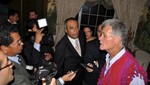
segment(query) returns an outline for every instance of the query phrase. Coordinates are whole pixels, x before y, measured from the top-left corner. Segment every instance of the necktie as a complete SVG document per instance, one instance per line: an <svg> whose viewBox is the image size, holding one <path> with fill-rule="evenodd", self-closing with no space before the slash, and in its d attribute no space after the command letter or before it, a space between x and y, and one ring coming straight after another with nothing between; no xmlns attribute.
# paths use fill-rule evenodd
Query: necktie
<svg viewBox="0 0 150 85"><path fill-rule="evenodd" d="M81 51L80 46L77 38L75 41L75 48L78 54L81 56Z"/></svg>
<svg viewBox="0 0 150 85"><path fill-rule="evenodd" d="M18 55L18 62L21 63L19 64L23 66L21 59L20 55L19 57Z"/></svg>

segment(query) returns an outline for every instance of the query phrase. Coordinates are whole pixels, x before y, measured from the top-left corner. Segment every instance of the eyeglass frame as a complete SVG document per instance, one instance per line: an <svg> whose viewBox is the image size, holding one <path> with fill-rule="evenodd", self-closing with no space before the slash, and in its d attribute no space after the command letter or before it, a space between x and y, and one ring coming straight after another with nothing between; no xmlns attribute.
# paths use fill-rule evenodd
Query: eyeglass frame
<svg viewBox="0 0 150 85"><path fill-rule="evenodd" d="M24 42L22 41L24 40L20 39L16 42L18 43L12 44L9 45L19 45L19 46Z"/></svg>
<svg viewBox="0 0 150 85"><path fill-rule="evenodd" d="M10 64L8 64L5 66L1 68L0 67L0 71L4 69L13 65L12 61Z"/></svg>

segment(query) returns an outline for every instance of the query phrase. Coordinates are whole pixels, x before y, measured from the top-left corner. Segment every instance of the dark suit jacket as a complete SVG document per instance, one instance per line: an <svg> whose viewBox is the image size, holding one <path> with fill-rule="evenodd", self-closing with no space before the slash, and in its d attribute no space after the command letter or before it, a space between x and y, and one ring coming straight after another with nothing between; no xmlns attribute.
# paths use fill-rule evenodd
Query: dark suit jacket
<svg viewBox="0 0 150 85"><path fill-rule="evenodd" d="M24 56L24 58L27 64L32 66L37 67L42 65L42 61L44 56L37 50L33 47L34 43L30 42L24 42L24 47L22 53Z"/></svg>
<svg viewBox="0 0 150 85"><path fill-rule="evenodd" d="M86 83L86 85L97 85L97 81L99 77L100 72L102 68L105 63L105 56L106 52L105 51L101 51L99 47L100 45L99 46L99 41L97 38L91 41L87 42L86 47L86 49L84 57L84 62L85 64L90 63L92 63L94 68L94 71L91 73L90 73L86 71L85 74L84 79L84 83ZM97 67L94 63L94 61L98 61L99 65L99 67Z"/></svg>
<svg viewBox="0 0 150 85"><path fill-rule="evenodd" d="M5 24L7 26L8 25L12 26L11 25L16 27L21 35L21 30L19 25L16 23L17 24L12 24L8 21L6 21L2 23L5 27ZM9 29L9 28L8 27L8 29Z"/></svg>
<svg viewBox="0 0 150 85"><path fill-rule="evenodd" d="M66 85L68 84L69 85L81 85L83 76L83 70L80 66L80 63L83 62L83 56L81 56L77 53L75 49L69 40L66 34L58 43L55 48L55 52L54 61L56 63L58 71L57 76L58 77L60 77L67 73L67 72L72 70L74 71L78 71L76 77L70 82L66 83ZM82 35L80 31L79 38L79 40L81 48L81 54L84 55L85 43L85 38L83 34Z"/></svg>
<svg viewBox="0 0 150 85"><path fill-rule="evenodd" d="M45 59L44 54L44 49L49 48L53 49L52 48L53 44L54 46L54 41L52 35L48 35L48 34L44 36L43 37L40 43L41 47L40 45L40 52L34 48L34 39L32 39L30 35L24 42L24 47L22 53L24 56L24 58L27 64L30 65L35 66L33 67L38 67L43 65L44 57Z"/></svg>
<svg viewBox="0 0 150 85"><path fill-rule="evenodd" d="M13 61L12 61L14 64L14 71L13 69L14 73L14 80L13 81L8 84L10 85L32 85L32 84L29 77L30 77L30 76L26 70L25 69L26 64L25 63L22 57L21 56L22 64L22 65L19 64Z"/></svg>
<svg viewBox="0 0 150 85"><path fill-rule="evenodd" d="M18 26L19 28L18 24L12 24L8 21L6 21L1 24L8 25L12 25L17 27L18 29L19 30Z"/></svg>

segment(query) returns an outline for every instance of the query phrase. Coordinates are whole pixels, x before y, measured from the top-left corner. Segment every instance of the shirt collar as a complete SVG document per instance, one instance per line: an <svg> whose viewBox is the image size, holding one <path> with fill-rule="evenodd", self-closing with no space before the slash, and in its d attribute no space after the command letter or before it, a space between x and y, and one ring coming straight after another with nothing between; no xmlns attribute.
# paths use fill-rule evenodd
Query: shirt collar
<svg viewBox="0 0 150 85"><path fill-rule="evenodd" d="M77 40L79 38L74 39L68 36L67 36L73 46L75 47L75 40ZM79 41L80 40L78 40L78 41Z"/></svg>
<svg viewBox="0 0 150 85"><path fill-rule="evenodd" d="M110 68L112 64L119 59L120 59L125 52L126 51L125 48L125 47L118 53L110 60L110 59L109 55L110 57L109 53L107 53L106 58L106 63L109 58L110 61L110 66L109 66Z"/></svg>
<svg viewBox="0 0 150 85"><path fill-rule="evenodd" d="M20 64L19 60L18 62L19 57L18 56L20 55L15 55L17 56L8 56L8 59L17 63Z"/></svg>
<svg viewBox="0 0 150 85"><path fill-rule="evenodd" d="M17 24L17 22L15 22L11 23L12 22L8 19L9 20L6 20L12 24Z"/></svg>

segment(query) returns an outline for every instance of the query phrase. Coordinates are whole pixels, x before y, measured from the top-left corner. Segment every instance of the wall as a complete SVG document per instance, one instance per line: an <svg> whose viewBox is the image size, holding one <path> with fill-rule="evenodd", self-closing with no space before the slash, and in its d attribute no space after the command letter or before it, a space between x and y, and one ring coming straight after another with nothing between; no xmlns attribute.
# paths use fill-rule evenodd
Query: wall
<svg viewBox="0 0 150 85"><path fill-rule="evenodd" d="M47 0L12 0L10 4L9 3L8 8L17 9L15 10L19 11L20 15L20 21L19 22L21 31L21 35L24 36L25 32L24 34L25 31L24 26L25 21L28 19L28 14L29 10L34 9L36 9L38 13L38 15L41 19L41 17L46 17L47 13Z"/></svg>

